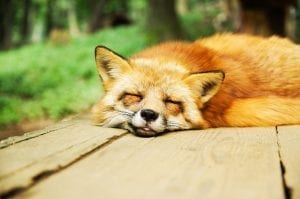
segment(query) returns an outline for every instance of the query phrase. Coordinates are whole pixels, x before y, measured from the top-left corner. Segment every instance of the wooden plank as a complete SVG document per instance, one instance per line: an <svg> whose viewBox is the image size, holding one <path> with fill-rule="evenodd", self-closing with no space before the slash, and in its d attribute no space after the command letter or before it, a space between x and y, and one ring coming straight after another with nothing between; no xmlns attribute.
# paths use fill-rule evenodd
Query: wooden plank
<svg viewBox="0 0 300 199"><path fill-rule="evenodd" d="M291 198L298 199L300 198L300 127L299 125L297 126L284 126L278 127L278 143L279 141L281 159L285 170L285 172L284 176L286 184L290 190Z"/></svg>
<svg viewBox="0 0 300 199"><path fill-rule="evenodd" d="M86 122L80 121L81 122L75 121L72 125L68 125L63 128L56 128L56 130L48 131L44 133L42 131L37 137L30 137L30 139L24 139L20 138L16 144L8 145L0 150L0 199L2 194L5 194L10 191L28 186L29 186L40 176L44 174L56 171L72 163L91 151L98 148L114 139L127 133L126 131L114 129L106 129L90 125Z"/></svg>
<svg viewBox="0 0 300 199"><path fill-rule="evenodd" d="M277 199L285 198L284 197L279 158L278 153L277 137L275 128L241 128L231 129L214 129L198 131L190 131L171 133L155 138L139 138L130 134L125 136L102 149L96 151L89 156L64 170L45 179L16 197L17 198L107 198L111 199L118 198L142 199L149 198L190 198L216 198L245 199L249 198L262 199L268 198Z"/></svg>
<svg viewBox="0 0 300 199"><path fill-rule="evenodd" d="M24 135L20 136L16 136L10 137L6 139L0 141L0 149L7 147L11 145L37 137L51 132L54 131L74 125L79 120L74 120L70 121L66 121L60 122L56 124L48 126L41 130L38 130L26 133Z"/></svg>

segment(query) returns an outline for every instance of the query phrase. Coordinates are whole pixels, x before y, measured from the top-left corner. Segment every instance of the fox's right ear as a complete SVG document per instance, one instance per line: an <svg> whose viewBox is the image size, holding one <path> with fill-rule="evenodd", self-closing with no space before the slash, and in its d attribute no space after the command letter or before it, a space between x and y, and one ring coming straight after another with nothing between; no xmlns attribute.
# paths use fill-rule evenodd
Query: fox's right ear
<svg viewBox="0 0 300 199"><path fill-rule="evenodd" d="M121 74L131 69L131 67L127 61L126 59L109 49L103 46L97 46L95 49L95 58L98 72L100 76L104 83L110 80L118 78Z"/></svg>
<svg viewBox="0 0 300 199"><path fill-rule="evenodd" d="M200 94L202 102L205 103L207 102L218 92L225 77L225 73L222 71L209 71L211 72L206 72L194 73L188 76L185 80L186 83L193 89Z"/></svg>

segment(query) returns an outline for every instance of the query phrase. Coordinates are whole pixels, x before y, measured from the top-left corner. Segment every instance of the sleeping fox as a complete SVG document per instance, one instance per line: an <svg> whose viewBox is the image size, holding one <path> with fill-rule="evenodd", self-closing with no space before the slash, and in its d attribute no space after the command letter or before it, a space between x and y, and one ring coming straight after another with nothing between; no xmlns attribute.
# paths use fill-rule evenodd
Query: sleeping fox
<svg viewBox="0 0 300 199"><path fill-rule="evenodd" d="M247 35L226 33L228 34L220 34L193 42L167 42L149 48L127 59L107 48L102 46L97 46L95 50L96 65L104 86L105 94L93 109L93 119L96 124L106 127L114 127L127 129L137 135L142 136L154 136L165 132L192 129L200 129L221 127L271 126L289 124L300 124L300 46L293 43L286 39L276 37L264 38Z"/></svg>

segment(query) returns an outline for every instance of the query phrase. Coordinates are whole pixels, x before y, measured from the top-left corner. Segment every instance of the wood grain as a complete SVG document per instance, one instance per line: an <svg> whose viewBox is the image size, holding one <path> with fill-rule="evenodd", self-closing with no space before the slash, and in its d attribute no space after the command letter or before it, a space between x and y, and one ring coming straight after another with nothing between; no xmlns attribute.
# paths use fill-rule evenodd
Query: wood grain
<svg viewBox="0 0 300 199"><path fill-rule="evenodd" d="M48 174L64 167L79 159L87 153L101 146L117 136L120 136L127 133L125 130L105 129L98 127L89 125L88 123L78 122L73 122L72 125L68 125L63 128L55 128L51 131L39 132L39 134L21 136L24 138L19 138L16 144L13 139L10 145L8 141L6 143L6 147L0 150L0 195L15 189L27 187L33 183L36 179L44 174Z"/></svg>
<svg viewBox="0 0 300 199"><path fill-rule="evenodd" d="M262 199L268 198L277 199L284 197L278 152L277 137L275 128L245 128L221 129L190 131L172 133L153 138L141 138L130 135L124 136L105 147L98 150L67 168L45 179L16 197L17 198L128 198L132 199L137 198L190 198L216 198L245 199L249 198Z"/></svg>
<svg viewBox="0 0 300 199"><path fill-rule="evenodd" d="M35 138L36 137L41 136L45 134L50 133L53 131L54 131L74 125L76 123L80 122L80 120L74 120L70 121L66 121L60 122L56 124L48 126L41 130L38 130L26 133L24 135L20 136L16 136L10 137L6 139L0 141L0 149L16 144L20 142Z"/></svg>
<svg viewBox="0 0 300 199"><path fill-rule="evenodd" d="M299 125L297 126L286 126L278 127L278 138L280 150L281 158L285 171L284 178L285 176L285 181L287 185L291 192L291 198L298 199L300 198L300 127Z"/></svg>

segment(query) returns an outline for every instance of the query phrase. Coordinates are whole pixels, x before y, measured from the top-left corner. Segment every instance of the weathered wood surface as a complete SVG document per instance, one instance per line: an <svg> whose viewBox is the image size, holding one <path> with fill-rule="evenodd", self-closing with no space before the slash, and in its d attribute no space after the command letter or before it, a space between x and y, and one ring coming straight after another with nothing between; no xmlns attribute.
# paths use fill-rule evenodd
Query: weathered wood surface
<svg viewBox="0 0 300 199"><path fill-rule="evenodd" d="M18 138L10 138L11 142L5 141L2 142L2 148L0 152L0 193L8 192L12 190L29 186L38 178L44 174L48 174L68 165L98 147L110 141L109 140L126 133L127 131L107 129L103 130L98 127L92 126L81 120L69 122L64 122L55 126L59 126L59 128L51 128L51 130L44 130L25 135Z"/></svg>
<svg viewBox="0 0 300 199"><path fill-rule="evenodd" d="M290 191L291 196L296 199L300 198L300 127L298 126L284 126L282 127L278 127L278 132L280 152L281 159L284 167L285 172L284 175L286 184Z"/></svg>
<svg viewBox="0 0 300 199"><path fill-rule="evenodd" d="M281 127L257 128L224 128L194 131L176 132L153 138L144 138L136 137L123 130L111 129L106 129L90 125L86 120L78 120L60 124L42 131L0 142L0 197L21 198L144 198L266 198L284 198L288 197L285 184L290 188L292 198L299 198L299 160L300 126ZM286 169L284 174L280 164Z"/></svg>

